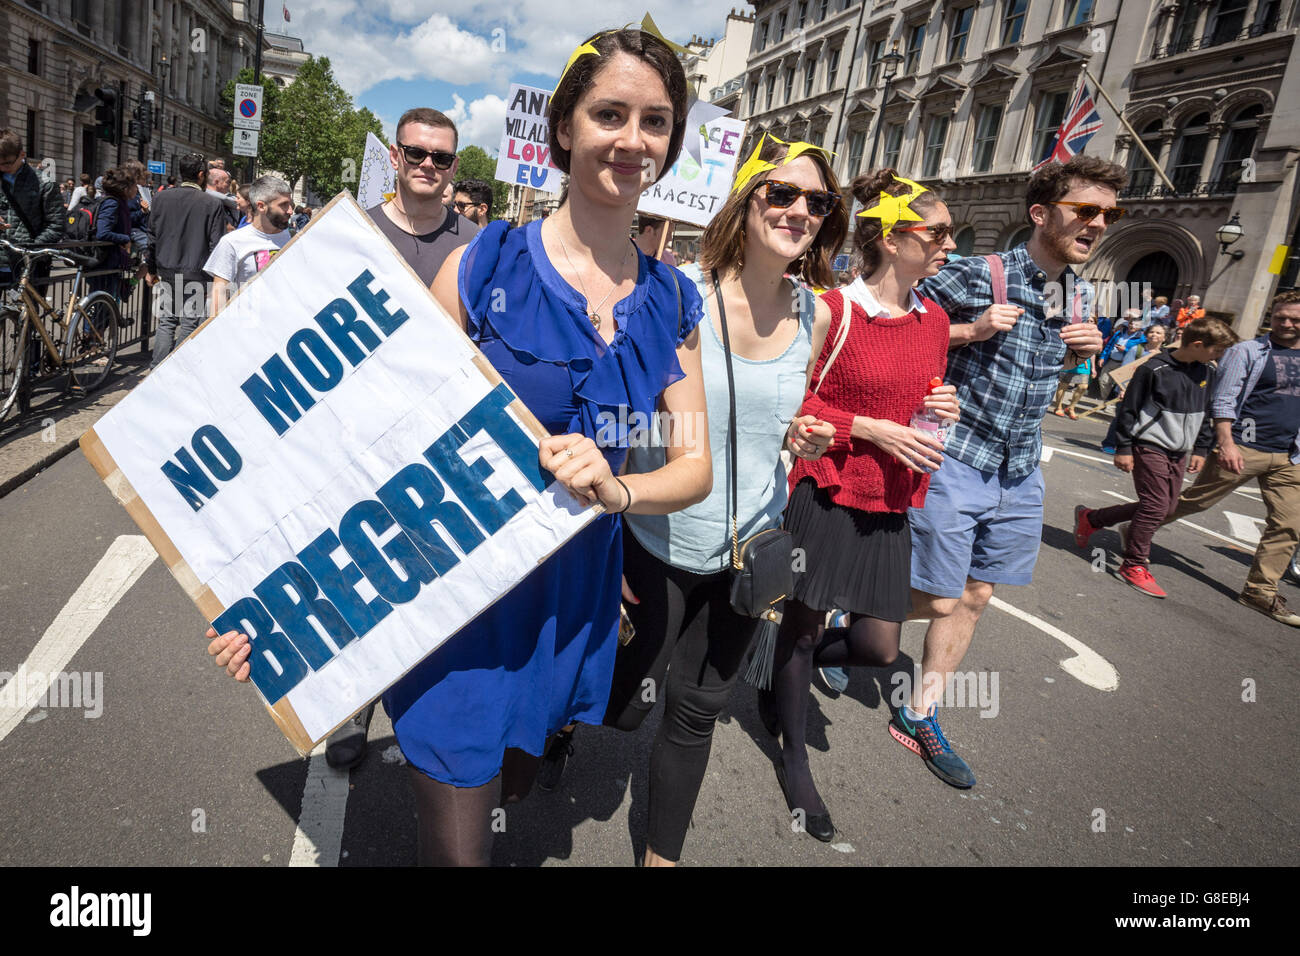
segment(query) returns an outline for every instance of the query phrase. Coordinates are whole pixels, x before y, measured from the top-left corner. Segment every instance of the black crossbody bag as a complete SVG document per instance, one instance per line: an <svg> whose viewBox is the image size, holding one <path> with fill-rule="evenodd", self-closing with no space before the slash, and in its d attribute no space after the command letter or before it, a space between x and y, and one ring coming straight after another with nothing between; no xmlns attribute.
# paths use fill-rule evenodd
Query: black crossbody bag
<svg viewBox="0 0 1300 956"><path fill-rule="evenodd" d="M760 618L757 646L744 680L764 689L770 685L779 619L775 606L793 592L793 536L786 530L777 528L761 531L740 542L738 536L738 508L736 403L732 359L725 308L716 269L712 277L719 313L727 372L729 399L728 444L730 495L731 606L736 613L751 618Z"/></svg>

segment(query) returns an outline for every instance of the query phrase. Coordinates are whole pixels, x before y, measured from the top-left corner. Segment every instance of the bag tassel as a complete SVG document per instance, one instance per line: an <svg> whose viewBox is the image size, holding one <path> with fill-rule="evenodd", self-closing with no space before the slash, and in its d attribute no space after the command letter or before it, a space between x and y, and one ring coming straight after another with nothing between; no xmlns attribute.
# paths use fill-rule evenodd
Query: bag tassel
<svg viewBox="0 0 1300 956"><path fill-rule="evenodd" d="M747 670L743 678L745 682L760 689L766 690L771 687L774 669L774 661L777 637L779 632L779 615L770 607L761 617L757 626L757 642Z"/></svg>

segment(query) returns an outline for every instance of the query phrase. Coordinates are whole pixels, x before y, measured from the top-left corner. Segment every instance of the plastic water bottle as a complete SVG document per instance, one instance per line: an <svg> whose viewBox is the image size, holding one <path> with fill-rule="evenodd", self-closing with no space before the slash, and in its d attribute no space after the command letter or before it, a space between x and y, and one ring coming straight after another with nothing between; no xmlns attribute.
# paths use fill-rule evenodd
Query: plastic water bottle
<svg viewBox="0 0 1300 956"><path fill-rule="evenodd" d="M941 417L934 411L923 404L913 412L909 425L923 434L937 439L942 445L946 440L949 428L949 421ZM935 389L943 384L942 379L936 376L930 380L927 394L931 394Z"/></svg>

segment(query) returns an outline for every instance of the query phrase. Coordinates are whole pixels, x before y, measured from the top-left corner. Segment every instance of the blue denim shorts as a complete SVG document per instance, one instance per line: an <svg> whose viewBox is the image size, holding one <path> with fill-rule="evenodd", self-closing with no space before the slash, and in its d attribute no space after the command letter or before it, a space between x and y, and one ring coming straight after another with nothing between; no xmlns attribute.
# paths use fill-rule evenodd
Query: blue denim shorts
<svg viewBox="0 0 1300 956"><path fill-rule="evenodd" d="M911 587L922 592L946 598L961 597L968 578L995 584L1029 585L1042 537L1044 491L1045 487L1040 466L1026 476L1008 479L1004 470L997 473L984 473L948 455L931 479L924 507L908 509L912 535Z"/></svg>

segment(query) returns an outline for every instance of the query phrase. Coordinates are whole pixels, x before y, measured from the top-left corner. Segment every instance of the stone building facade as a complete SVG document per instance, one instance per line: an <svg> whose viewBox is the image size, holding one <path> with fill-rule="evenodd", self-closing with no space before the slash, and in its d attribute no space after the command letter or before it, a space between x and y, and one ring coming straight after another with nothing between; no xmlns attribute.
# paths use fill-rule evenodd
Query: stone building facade
<svg viewBox="0 0 1300 956"><path fill-rule="evenodd" d="M0 123L22 132L30 160L53 159L58 178L76 177L84 171L96 176L111 165L140 155L140 143L126 134L133 110L147 90L154 92L152 140L143 148L144 159L163 159L171 175L177 155L193 150L209 156L224 155L223 135L232 122L220 109L220 90L244 67L253 65L256 34L251 3L244 0L0 0ZM96 90L112 88L122 100L122 131L116 145L95 136ZM294 51L287 50L283 67L288 70ZM264 43L269 62L277 55Z"/></svg>
<svg viewBox="0 0 1300 956"><path fill-rule="evenodd" d="M845 183L867 169L874 148L877 166L889 165L942 191L953 214L960 254L980 254L1015 244L1028 235L1023 187L1034 164L1043 156L1086 69L1098 80L1173 183L1163 186L1108 103L1093 89L1104 127L1088 144L1087 153L1114 159L1130 169L1130 185L1122 198L1130 215L1110 229L1084 272L1092 279L1151 283L1156 293L1176 297L1200 293L1208 309L1232 320L1242 334L1252 334L1280 277L1268 270L1280 245L1291 244L1297 226L1295 164L1300 154L1300 52L1295 49L1297 0L866 0L756 0L754 36L738 113L749 121L750 144L763 130L820 143L836 152L836 170ZM1233 257L1222 255L1214 232L1236 214L1245 233ZM1284 267L1280 282L1295 285L1296 258ZM892 53L897 55L896 75L887 81Z"/></svg>

